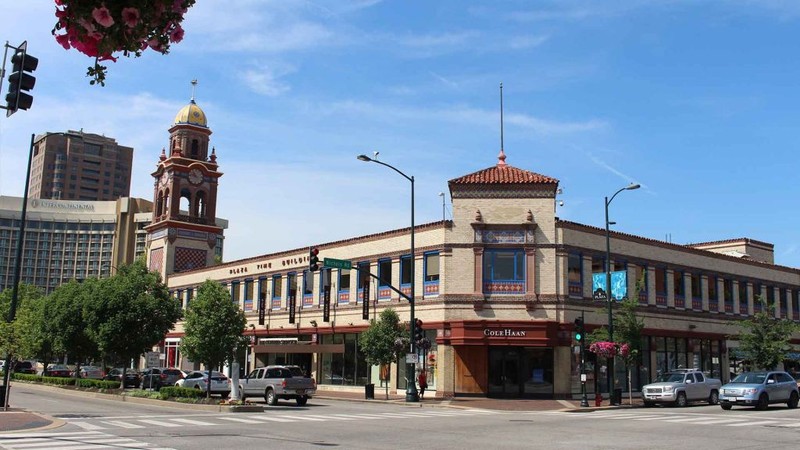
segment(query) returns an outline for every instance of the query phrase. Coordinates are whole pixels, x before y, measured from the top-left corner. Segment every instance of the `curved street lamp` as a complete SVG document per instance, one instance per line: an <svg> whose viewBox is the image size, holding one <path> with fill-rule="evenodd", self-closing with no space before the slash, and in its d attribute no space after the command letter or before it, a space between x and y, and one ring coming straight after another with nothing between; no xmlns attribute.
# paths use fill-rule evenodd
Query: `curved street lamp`
<svg viewBox="0 0 800 450"><path fill-rule="evenodd" d="M398 169L391 165L362 154L357 156L358 160L366 162L373 162L387 167L393 170L408 180L411 184L411 217L410 248L411 258L410 265L411 277L409 302L410 308L410 331L411 353L416 355L416 344L414 340L416 324L415 315L415 241L414 192L414 177L407 175ZM419 398L416 386L415 369L414 364L407 364L405 377L407 384L406 395L405 402L418 402Z"/></svg>
<svg viewBox="0 0 800 450"><path fill-rule="evenodd" d="M613 324L612 307L613 299L611 293L611 278L610 255L610 225L617 223L609 220L609 205L620 192L627 190L634 190L640 188L640 184L630 183L629 185L618 190L610 198L605 196L605 200L606 256L605 261L606 283L606 292L608 323L608 329L609 341L613 343ZM609 403L614 404L613 390L614 384L614 358L610 358L608 366L607 385L610 400Z"/></svg>

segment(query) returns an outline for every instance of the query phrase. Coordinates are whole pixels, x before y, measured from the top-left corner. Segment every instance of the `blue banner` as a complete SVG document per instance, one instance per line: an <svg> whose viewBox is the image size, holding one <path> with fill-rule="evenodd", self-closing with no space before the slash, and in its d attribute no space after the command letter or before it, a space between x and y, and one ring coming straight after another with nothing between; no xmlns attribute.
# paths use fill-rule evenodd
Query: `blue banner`
<svg viewBox="0 0 800 450"><path fill-rule="evenodd" d="M611 273L611 292L612 296L615 300L619 301L627 297L627 271L616 271ZM606 300L606 273L592 273L592 286L593 298L596 300Z"/></svg>

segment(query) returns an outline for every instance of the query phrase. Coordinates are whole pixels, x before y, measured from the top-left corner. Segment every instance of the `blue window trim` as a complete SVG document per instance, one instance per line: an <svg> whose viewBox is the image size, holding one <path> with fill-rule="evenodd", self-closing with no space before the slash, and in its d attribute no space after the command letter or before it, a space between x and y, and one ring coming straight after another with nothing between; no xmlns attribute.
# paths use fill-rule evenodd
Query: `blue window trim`
<svg viewBox="0 0 800 450"><path fill-rule="evenodd" d="M246 278L243 280L245 287L243 295L242 293L243 299L244 300L252 300L255 298L253 297L255 290L254 292L253 286L254 288L253 278ZM250 298L247 298L247 288L248 284L250 287Z"/></svg>
<svg viewBox="0 0 800 450"><path fill-rule="evenodd" d="M350 292L350 290L352 286L352 275L351 271L348 270L347 272L350 276L350 280L349 285L345 290L341 286L341 282L342 274L344 273L345 269L338 269L337 274L337 281L336 285L337 287L337 291L340 293L345 293Z"/></svg>
<svg viewBox="0 0 800 450"><path fill-rule="evenodd" d="M231 301L238 301L234 299L234 293L238 291L240 285L240 281L236 280L238 281L231 281L231 289L230 291Z"/></svg>
<svg viewBox="0 0 800 450"><path fill-rule="evenodd" d="M266 294L262 300L261 294L263 286L267 284L268 277L264 276L260 276L258 279L257 288L256 286L257 292L256 297L258 301L255 306L258 311L261 307L261 302L267 302Z"/></svg>
<svg viewBox="0 0 800 450"><path fill-rule="evenodd" d="M426 285L431 285L438 284L441 278L441 271L442 267L441 264L441 260L439 260L439 278L436 280L432 280L430 281L426 280L427 274L428 257L436 255L440 257L440 251L432 251L428 252L423 252L423 283Z"/></svg>
<svg viewBox="0 0 800 450"><path fill-rule="evenodd" d="M306 287L309 285L306 283L306 279L309 275L313 278L314 275L310 270L306 269L302 271L303 280L302 293L303 298L309 297L313 296L313 279L312 280L312 284L311 282L312 289L310 293L306 291Z"/></svg>
<svg viewBox="0 0 800 450"><path fill-rule="evenodd" d="M392 258L382 258L378 260L378 288L388 287L391 283L391 272ZM390 276L388 281L383 281L383 275L382 264L389 262L389 268Z"/></svg>
<svg viewBox="0 0 800 450"><path fill-rule="evenodd" d="M399 280L400 278L400 287L410 287L411 283L410 281L406 283L402 283L403 275L403 262L405 261L409 261L409 269L410 271L410 267L411 255L409 254L405 255L401 255L399 261L400 274ZM411 276L413 280L414 274L411 275Z"/></svg>
<svg viewBox="0 0 800 450"><path fill-rule="evenodd" d="M282 286L283 276L282 274L277 274L272 276L272 293L271 298L270 309L279 310L281 306L283 294L282 287L277 289L276 286ZM280 290L282 291L277 295L276 294ZM276 299L279 302L276 306Z"/></svg>
<svg viewBox="0 0 800 450"><path fill-rule="evenodd" d="M525 257L524 259L525 252L523 249L515 248L510 249L499 249L487 250L484 254L484 267L482 267L482 271L485 275L485 267L487 263L486 259L488 255L491 257L488 263L491 268L490 272L490 276L488 279L484 279L484 282L488 281L493 282L509 282L511 281L516 282L525 281ZM511 279L503 279L495 278L494 275L495 257L497 253L510 253L508 252L514 253L514 270L515 278ZM518 267L518 255L523 254L521 268Z"/></svg>
<svg viewBox="0 0 800 450"><path fill-rule="evenodd" d="M683 270L677 270L673 269L673 294L675 297L686 298L685 285L684 281L685 273ZM678 294L675 290L675 285L677 279L677 282L683 292L682 294Z"/></svg>
<svg viewBox="0 0 800 450"><path fill-rule="evenodd" d="M361 270L357 270L357 288L356 303L362 303L359 299L359 294L363 293L363 288L361 287L363 282L363 277L367 275L363 275ZM371 270L370 269L371 263L368 261L362 261L357 263L357 268L362 268L366 267L367 271Z"/></svg>

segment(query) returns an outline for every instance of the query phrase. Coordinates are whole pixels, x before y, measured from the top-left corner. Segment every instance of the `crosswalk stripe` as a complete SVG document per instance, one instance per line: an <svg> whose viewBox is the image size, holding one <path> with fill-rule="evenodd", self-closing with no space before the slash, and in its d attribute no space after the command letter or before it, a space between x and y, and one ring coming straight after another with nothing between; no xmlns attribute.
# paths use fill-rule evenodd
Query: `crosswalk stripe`
<svg viewBox="0 0 800 450"><path fill-rule="evenodd" d="M277 422L286 423L295 422L295 420L279 418L279 417L261 416L255 415L257 416L249 416L255 419L260 421L273 422Z"/></svg>
<svg viewBox="0 0 800 450"><path fill-rule="evenodd" d="M728 426L734 427L745 426L754 426L771 424L775 424L775 421L754 421L756 422L749 421L745 421L747 422L731 424L725 425Z"/></svg>
<svg viewBox="0 0 800 450"><path fill-rule="evenodd" d="M308 417L312 417L319 418L322 420L326 420L330 419L337 420L343 420L347 421L354 420L353 418L341 417L337 415L308 415Z"/></svg>
<svg viewBox="0 0 800 450"><path fill-rule="evenodd" d="M235 422L250 424L254 424L261 423L260 421L256 420L243 418L235 417L223 417L220 419Z"/></svg>
<svg viewBox="0 0 800 450"><path fill-rule="evenodd" d="M81 431L77 432L56 432L52 433L40 432L5 434L0 434L0 448L15 450L49 450L55 448L67 450L89 450L104 449L112 447L117 448L122 448L156 450L176 450L168 447L155 447L149 443L136 441L132 439L95 431Z"/></svg>
<svg viewBox="0 0 800 450"><path fill-rule="evenodd" d="M137 421L156 426L165 427L179 427L182 425L172 423L162 420L138 419L140 420Z"/></svg>
<svg viewBox="0 0 800 450"><path fill-rule="evenodd" d="M704 425L718 424L731 423L739 422L747 419L710 419L708 420L703 420L695 422L693 423ZM800 426L800 424L797 425Z"/></svg>
<svg viewBox="0 0 800 450"><path fill-rule="evenodd" d="M85 430L90 430L88 431L95 430L103 429L105 428L98 425L87 422L77 421L73 422L67 422L73 424L84 429Z"/></svg>
<svg viewBox="0 0 800 450"><path fill-rule="evenodd" d="M172 418L171 421L177 422L190 425L206 426L215 425L212 423L197 420L181 418Z"/></svg>
<svg viewBox="0 0 800 450"><path fill-rule="evenodd" d="M38 432L19 434L20 433L8 434L0 434L0 439L14 439L23 436L27 438L35 438L42 437L46 438L61 437L72 437L81 436L104 435L104 433L97 432L78 431L74 432L59 432L50 434L48 433Z"/></svg>
<svg viewBox="0 0 800 450"><path fill-rule="evenodd" d="M786 427L800 427L800 422L793 422L791 423L784 424L780 424L777 426Z"/></svg>
<svg viewBox="0 0 800 450"><path fill-rule="evenodd" d="M374 420L379 420L384 418L385 417L374 416L376 415L360 414L337 414L338 416L343 417L349 417L357 419Z"/></svg>
<svg viewBox="0 0 800 450"><path fill-rule="evenodd" d="M282 415L281 418L286 418L294 420L316 421L324 421L327 419L323 419L311 416L306 416L286 415Z"/></svg>
<svg viewBox="0 0 800 450"><path fill-rule="evenodd" d="M634 420L639 420L643 421L656 420L664 416L654 415L641 415L631 419Z"/></svg>
<svg viewBox="0 0 800 450"><path fill-rule="evenodd" d="M126 422L120 421L104 421L103 423L123 428L133 429L144 428L144 426Z"/></svg>

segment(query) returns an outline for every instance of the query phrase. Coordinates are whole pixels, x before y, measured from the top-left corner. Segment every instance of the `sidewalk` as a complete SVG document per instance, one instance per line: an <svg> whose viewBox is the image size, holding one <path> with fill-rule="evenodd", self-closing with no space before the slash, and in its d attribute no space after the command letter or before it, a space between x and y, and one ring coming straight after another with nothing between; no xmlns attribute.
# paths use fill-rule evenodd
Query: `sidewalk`
<svg viewBox="0 0 800 450"><path fill-rule="evenodd" d="M0 407L0 432L19 431L37 429L43 429L61 425L57 421L35 413L10 407L8 411L4 411Z"/></svg>

